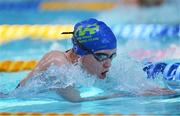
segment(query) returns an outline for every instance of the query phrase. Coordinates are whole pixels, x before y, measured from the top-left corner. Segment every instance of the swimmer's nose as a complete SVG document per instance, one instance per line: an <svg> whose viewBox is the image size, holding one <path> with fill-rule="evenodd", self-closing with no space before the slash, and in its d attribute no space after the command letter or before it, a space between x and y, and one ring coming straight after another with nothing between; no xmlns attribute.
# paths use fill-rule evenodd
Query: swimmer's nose
<svg viewBox="0 0 180 116"><path fill-rule="evenodd" d="M106 68L110 68L111 64L111 59L108 59L103 62L103 67Z"/></svg>

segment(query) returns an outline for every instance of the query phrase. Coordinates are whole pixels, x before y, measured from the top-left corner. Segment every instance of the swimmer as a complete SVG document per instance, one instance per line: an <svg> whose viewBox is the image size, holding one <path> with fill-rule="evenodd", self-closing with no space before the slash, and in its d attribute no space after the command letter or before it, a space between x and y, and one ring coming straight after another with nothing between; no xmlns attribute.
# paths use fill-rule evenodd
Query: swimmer
<svg viewBox="0 0 180 116"><path fill-rule="evenodd" d="M111 66L111 62L116 55L116 53L117 41L115 36L111 30L104 22L96 20L91 18L92 19L86 20L76 24L73 32L65 32L62 34L72 34L73 36L72 38L73 48L65 52L57 51L52 51L48 53L42 58L34 69L26 78L21 81L17 88L25 86L26 82L36 74L40 71L42 71L46 70L49 66L53 64L57 66L67 65L72 64L74 64L78 62L81 62L82 67L89 73L93 75L95 75L100 79L104 79ZM105 96L90 98L81 98L80 95L79 91L74 89L72 86L70 86L63 89L63 87L55 91L67 100L72 102L87 101L91 100L104 99L115 96L116 95Z"/></svg>
<svg viewBox="0 0 180 116"><path fill-rule="evenodd" d="M104 22L96 20L91 18L87 20L80 22L75 25L74 30L73 32L63 32L63 34L71 34L73 35L72 40L73 45L72 49L65 51L67 52L56 51L52 51L46 54L39 62L36 66L29 74L29 75L18 84L17 88L20 88L26 85L27 81L33 77L41 71L44 71L48 69L51 65L55 65L60 67L64 65L80 64L83 69L90 74L94 75L101 80L105 79L106 75L109 70L111 66L111 63L113 59L116 55L117 47L117 41L115 36L112 31ZM58 95L59 95L65 99L72 102L90 101L95 100L99 100L118 97L124 95L122 94L115 94L103 96L99 96L82 98L79 91L77 90L72 86L67 86L69 87L54 89ZM164 89L164 91L158 88L155 88L156 93L152 93L158 95L167 94L172 93ZM151 90L150 92L144 93L142 94L145 95L152 95ZM161 90L161 94L156 91ZM79 62L81 63L76 63Z"/></svg>

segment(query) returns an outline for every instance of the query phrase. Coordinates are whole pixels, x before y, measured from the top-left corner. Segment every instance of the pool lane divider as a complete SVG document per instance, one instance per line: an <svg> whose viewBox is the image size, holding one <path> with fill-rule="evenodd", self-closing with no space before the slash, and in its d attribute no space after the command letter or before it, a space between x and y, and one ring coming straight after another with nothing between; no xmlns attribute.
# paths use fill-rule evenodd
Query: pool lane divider
<svg viewBox="0 0 180 116"><path fill-rule="evenodd" d="M45 2L41 4L40 5L40 9L43 10L53 10L68 9L66 10L71 9L87 10L95 11L100 10L111 9L117 6L118 5L114 2L115 3L111 2L60 2L56 1L58 2Z"/></svg>
<svg viewBox="0 0 180 116"><path fill-rule="evenodd" d="M73 25L0 25L0 44L16 40L23 39L29 37L33 39L53 40L59 40L71 38L72 35L65 34L61 34L62 32L66 32L73 31Z"/></svg>
<svg viewBox="0 0 180 116"><path fill-rule="evenodd" d="M73 36L69 34L60 34L63 32L72 32L73 30L73 25L69 24L70 25L53 25L47 24L49 25L0 25L0 44L2 44L8 42L26 38L28 37L33 39L50 40L58 40L69 39ZM117 25L111 26L111 28L116 36L120 39L124 40L128 39L127 40L134 38L134 39L153 40L151 41L158 40L164 40L164 38L168 39L169 38L173 38L175 39L180 38L180 25L178 24L171 25L165 24L120 24L122 25Z"/></svg>
<svg viewBox="0 0 180 116"><path fill-rule="evenodd" d="M58 113L45 113L31 112L33 113L29 112L18 112L14 113L6 112L0 112L0 116L140 116L142 115L134 114L105 114L101 113L97 114L91 114L87 113L81 114L65 113L64 114ZM148 114L145 116L154 116L152 115L148 115Z"/></svg>
<svg viewBox="0 0 180 116"><path fill-rule="evenodd" d="M15 72L28 70L32 70L38 62L39 61L34 60L26 61L13 61L7 60L5 61L0 61L0 72Z"/></svg>
<svg viewBox="0 0 180 116"><path fill-rule="evenodd" d="M82 2L84 1L76 2L68 2L52 1L43 1L37 0L35 1L4 1L0 2L0 10L16 10L14 11L23 10L47 10L45 11L54 10L82 10L95 11L111 9L117 6L117 2Z"/></svg>

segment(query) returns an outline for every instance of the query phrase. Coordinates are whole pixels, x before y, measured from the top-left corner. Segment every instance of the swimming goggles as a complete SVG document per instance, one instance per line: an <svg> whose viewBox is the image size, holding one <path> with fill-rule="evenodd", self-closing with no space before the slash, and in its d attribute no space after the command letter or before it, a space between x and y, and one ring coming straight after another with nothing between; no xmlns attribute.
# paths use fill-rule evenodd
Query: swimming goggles
<svg viewBox="0 0 180 116"><path fill-rule="evenodd" d="M102 53L94 53L93 55L95 59L99 61L103 61L108 59L112 59L111 60L116 57L116 53L114 53L109 56L108 54Z"/></svg>
<svg viewBox="0 0 180 116"><path fill-rule="evenodd" d="M85 53L92 54L96 60L101 62L107 60L107 59L111 59L111 60L116 57L116 53L113 53L113 54L109 56L108 54L102 53L95 53L91 51L91 50L87 48L76 39L75 40L75 41L80 48L85 51L87 52ZM74 32L63 32L60 34L74 34Z"/></svg>

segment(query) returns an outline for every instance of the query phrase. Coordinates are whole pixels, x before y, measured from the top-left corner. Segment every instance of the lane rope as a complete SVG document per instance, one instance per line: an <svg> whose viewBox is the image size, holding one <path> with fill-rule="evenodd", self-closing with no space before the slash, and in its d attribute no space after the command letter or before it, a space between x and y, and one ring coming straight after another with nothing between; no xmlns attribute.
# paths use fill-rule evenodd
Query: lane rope
<svg viewBox="0 0 180 116"><path fill-rule="evenodd" d="M27 70L32 70L38 62L39 61L34 60L28 61L13 61L7 60L5 61L0 61L0 72L15 72Z"/></svg>
<svg viewBox="0 0 180 116"><path fill-rule="evenodd" d="M98 114L99 113L95 114L88 114L90 113L79 114L65 113L66 114L54 113L46 113L32 112L33 113L27 112L18 112L14 113L6 112L0 112L0 116L107 116L107 114L100 113ZM125 114L108 114L108 116L139 116L135 114L127 114L129 115Z"/></svg>
<svg viewBox="0 0 180 116"><path fill-rule="evenodd" d="M62 34L60 33L65 32L73 31L73 25L0 25L0 44L3 43L15 40L22 39L29 37L33 39L53 40L59 40L71 38L72 35L68 35Z"/></svg>

